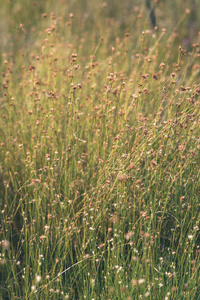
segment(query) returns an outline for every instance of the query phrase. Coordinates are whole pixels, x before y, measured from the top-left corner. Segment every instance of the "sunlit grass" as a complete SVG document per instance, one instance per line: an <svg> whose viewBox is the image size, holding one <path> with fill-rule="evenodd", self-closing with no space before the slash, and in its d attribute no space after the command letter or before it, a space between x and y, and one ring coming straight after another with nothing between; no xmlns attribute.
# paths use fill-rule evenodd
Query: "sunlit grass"
<svg viewBox="0 0 200 300"><path fill-rule="evenodd" d="M24 1L12 2L3 6L4 15L10 15L4 29L5 35L2 39L1 68L2 81L0 95L1 114L0 123L0 203L1 207L0 220L0 294L3 299L166 299L198 299L199 291L199 135L200 53L198 32L188 36L193 11L179 11L172 31L171 16L163 18L163 3L156 7L160 26L153 30L144 3L133 6L128 2L116 1L114 8L111 2L91 1L57 1L55 6L45 2L35 2L34 6L23 7ZM172 10L170 4L165 6L168 13ZM194 28L198 21L194 19Z"/></svg>

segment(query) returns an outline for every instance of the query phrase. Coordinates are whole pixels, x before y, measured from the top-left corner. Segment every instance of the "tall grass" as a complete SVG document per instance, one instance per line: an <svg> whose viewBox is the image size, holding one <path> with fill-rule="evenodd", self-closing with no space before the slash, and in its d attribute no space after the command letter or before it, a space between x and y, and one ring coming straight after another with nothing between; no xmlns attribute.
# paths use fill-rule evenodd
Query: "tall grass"
<svg viewBox="0 0 200 300"><path fill-rule="evenodd" d="M199 171L200 155L199 149L200 123L199 104L200 84L199 80L200 36L195 30L199 20L190 20L200 13L196 3L196 11L182 10L180 0L176 4L180 8L175 19L172 15L171 2L158 4L156 8L158 28L152 29L144 3L132 5L132 1L85 1L27 2L22 1L5 3L1 13L7 21L3 27L4 33L1 43L1 72L2 78L0 103L1 107L0 130L0 193L1 217L0 232L1 236L0 271L0 295L2 299L177 299L198 299L199 291Z"/></svg>

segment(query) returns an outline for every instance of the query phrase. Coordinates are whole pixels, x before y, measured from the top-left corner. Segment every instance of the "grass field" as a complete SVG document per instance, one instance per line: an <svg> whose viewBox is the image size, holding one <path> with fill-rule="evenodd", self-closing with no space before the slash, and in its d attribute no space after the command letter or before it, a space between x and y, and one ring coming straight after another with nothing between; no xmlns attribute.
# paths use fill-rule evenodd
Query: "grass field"
<svg viewBox="0 0 200 300"><path fill-rule="evenodd" d="M1 110L0 121L0 299L134 299L191 299L198 300L200 296L200 240L199 231L200 209L200 99L200 3L193 1L154 1L157 26L153 29L145 1L113 1L65 0L49 1L2 0L0 16L0 64L1 72L0 105Z"/></svg>

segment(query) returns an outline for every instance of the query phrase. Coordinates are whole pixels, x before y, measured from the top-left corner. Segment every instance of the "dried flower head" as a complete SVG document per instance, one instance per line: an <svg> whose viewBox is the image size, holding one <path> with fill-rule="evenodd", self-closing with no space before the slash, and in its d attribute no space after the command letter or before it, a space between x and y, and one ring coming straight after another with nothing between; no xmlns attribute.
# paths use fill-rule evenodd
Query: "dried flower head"
<svg viewBox="0 0 200 300"><path fill-rule="evenodd" d="M4 240L0 243L2 243L2 246L4 250L8 250L10 246L10 242L8 240Z"/></svg>
<svg viewBox="0 0 200 300"><path fill-rule="evenodd" d="M119 174L118 177L118 181L121 182L125 182L127 179L127 175L123 174Z"/></svg>
<svg viewBox="0 0 200 300"><path fill-rule="evenodd" d="M130 232L126 233L125 238L126 240L130 240L130 239L133 235L133 231L128 231Z"/></svg>

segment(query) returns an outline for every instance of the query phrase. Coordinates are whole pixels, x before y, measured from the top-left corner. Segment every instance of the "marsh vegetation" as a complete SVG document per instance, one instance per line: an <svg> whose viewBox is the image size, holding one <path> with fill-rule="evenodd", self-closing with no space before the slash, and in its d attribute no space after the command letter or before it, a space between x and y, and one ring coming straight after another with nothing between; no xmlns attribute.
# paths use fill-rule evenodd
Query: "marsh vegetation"
<svg viewBox="0 0 200 300"><path fill-rule="evenodd" d="M199 217L200 113L199 107L200 83L200 41L199 26L200 6L190 7L190 1L176 1L176 13L173 9L174 1L155 2L156 28L152 27L145 1L31 1L3 1L1 12L1 31L0 58L1 76L0 105L1 111L0 128L0 299L193 299L198 299L200 293L199 250Z"/></svg>

